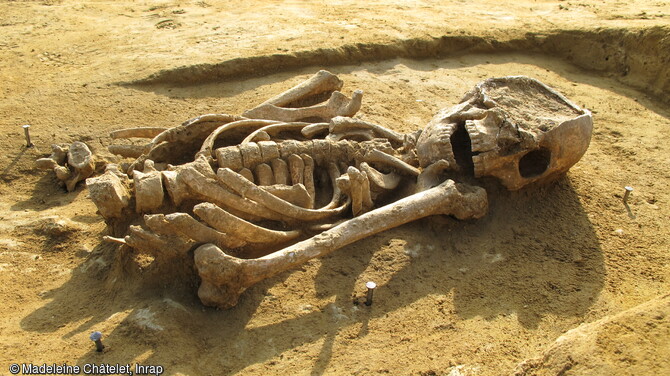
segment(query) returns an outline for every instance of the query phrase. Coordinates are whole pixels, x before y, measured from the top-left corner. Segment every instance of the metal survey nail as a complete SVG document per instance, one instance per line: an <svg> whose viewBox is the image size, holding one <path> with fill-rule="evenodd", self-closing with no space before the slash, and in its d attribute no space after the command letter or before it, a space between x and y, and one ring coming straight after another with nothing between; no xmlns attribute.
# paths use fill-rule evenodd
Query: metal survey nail
<svg viewBox="0 0 670 376"><path fill-rule="evenodd" d="M373 294L374 290L376 287L376 283L371 281L370 281L366 283L367 290L366 299L366 300L365 304L368 306L372 305L373 299Z"/></svg>
<svg viewBox="0 0 670 376"><path fill-rule="evenodd" d="M102 336L102 332L96 331L91 333L90 338L91 340L95 342L96 346L96 351L98 352L102 352L104 348L104 346L101 341Z"/></svg>
<svg viewBox="0 0 670 376"><path fill-rule="evenodd" d="M24 133L26 141L26 147L29 147L33 146L33 145L30 139L29 131L30 125L23 125Z"/></svg>
<svg viewBox="0 0 670 376"><path fill-rule="evenodd" d="M625 193L623 197L623 201L626 205L627 203L627 201L630 194L633 190L634 189L630 186L626 186L625 189Z"/></svg>

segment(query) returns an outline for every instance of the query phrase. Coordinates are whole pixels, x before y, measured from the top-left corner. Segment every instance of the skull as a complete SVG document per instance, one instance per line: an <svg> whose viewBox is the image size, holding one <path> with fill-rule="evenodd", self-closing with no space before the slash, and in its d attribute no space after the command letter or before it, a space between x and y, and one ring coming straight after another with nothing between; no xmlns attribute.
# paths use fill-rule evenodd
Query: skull
<svg viewBox="0 0 670 376"><path fill-rule="evenodd" d="M432 119L417 140L417 154L420 164L425 167L439 160L446 160L453 169L473 173L475 177L494 176L510 190L517 190L531 183L550 181L562 175L582 157L589 145L593 126L590 112L577 106L560 94L538 81L523 75L489 79L480 83L466 95L458 105L441 111Z"/></svg>

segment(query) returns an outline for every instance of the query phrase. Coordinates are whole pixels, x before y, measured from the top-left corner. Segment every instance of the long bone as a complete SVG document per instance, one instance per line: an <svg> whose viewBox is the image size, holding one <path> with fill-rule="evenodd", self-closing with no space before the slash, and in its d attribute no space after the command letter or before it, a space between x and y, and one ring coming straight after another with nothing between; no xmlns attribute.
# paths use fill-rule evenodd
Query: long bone
<svg viewBox="0 0 670 376"><path fill-rule="evenodd" d="M344 83L336 75L324 70L320 70L307 80L286 91L279 94L269 99L252 109L253 110L261 106L269 104L277 106L290 107L305 101L316 98L325 94L329 95L333 92L341 89Z"/></svg>
<svg viewBox="0 0 670 376"><path fill-rule="evenodd" d="M280 120L290 122L306 118L319 118L327 121L336 116L353 116L361 107L362 91L355 91L351 100L338 91L342 88L343 82L336 76L329 72L322 70L307 80L243 113L245 117L250 118ZM321 104L316 104L324 101L329 95L328 102Z"/></svg>
<svg viewBox="0 0 670 376"><path fill-rule="evenodd" d="M321 104L308 107L296 108L286 108L268 104L260 106L255 109L245 112L244 116L252 118L280 120L280 121L291 122L299 121L303 119L319 119L323 121L328 121L337 116L344 116L348 117L353 116L357 113L361 106L363 93L360 89L353 92L351 99L338 91L333 92L327 102Z"/></svg>
<svg viewBox="0 0 670 376"><path fill-rule="evenodd" d="M454 183L451 179L438 186L402 199L349 220L317 235L276 252L256 259L240 259L229 255L213 244L205 244L195 249L195 264L202 281L198 294L203 304L224 309L234 306L243 292L254 284L304 263L313 258L323 256L361 239L400 225L425 217L438 214L453 215L459 219L471 219L480 218L485 215L488 207L486 192L483 188Z"/></svg>

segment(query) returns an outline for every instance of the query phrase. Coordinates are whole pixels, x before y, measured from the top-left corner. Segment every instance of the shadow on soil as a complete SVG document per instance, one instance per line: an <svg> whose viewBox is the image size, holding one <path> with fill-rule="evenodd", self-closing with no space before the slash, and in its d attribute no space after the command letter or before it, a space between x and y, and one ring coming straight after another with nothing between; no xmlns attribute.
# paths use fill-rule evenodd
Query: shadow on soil
<svg viewBox="0 0 670 376"><path fill-rule="evenodd" d="M568 179L564 178L554 185L520 192L508 192L496 186L490 188L490 213L483 220L463 223L449 218L429 218L366 239L323 258L314 284L319 298L335 296L334 302L293 318L265 325L247 327L259 306L269 298L267 290L297 271L287 272L250 288L235 308L225 311L203 308L195 296L197 281L168 273L160 277L127 260L128 256L108 245L99 246L88 260L75 270L67 283L43 296L49 302L23 319L21 325L26 331L53 332L62 326L80 322L62 338L87 336L91 331L102 330L107 349L97 354L91 342L91 351L76 362L81 365L88 363L128 363L149 351L142 364L161 364L170 372L229 374L276 357L282 358L302 345L324 340L311 374L323 374L329 365L336 336L341 329L362 322L359 338L368 334L367 321L387 314L429 295L453 295L453 313L462 320L478 317L493 319L501 315L515 315L522 326L533 330L545 315L579 318L586 313L602 289L604 274L603 257L595 233ZM375 254L394 239L405 239L405 249L418 249L412 260L378 287L373 306L354 309L352 296L361 292L353 283L372 264L384 271L384 263L395 263L393 257L375 258ZM203 354L202 366L196 366L188 356L195 352ZM445 307L433 306L436 316ZM115 329L105 332L107 325Z"/></svg>

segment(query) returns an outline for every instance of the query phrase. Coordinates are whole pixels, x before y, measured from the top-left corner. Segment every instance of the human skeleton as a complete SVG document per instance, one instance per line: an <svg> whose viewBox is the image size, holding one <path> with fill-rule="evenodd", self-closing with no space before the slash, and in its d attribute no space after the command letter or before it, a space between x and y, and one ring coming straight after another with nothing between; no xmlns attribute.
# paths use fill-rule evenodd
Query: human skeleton
<svg viewBox="0 0 670 376"><path fill-rule="evenodd" d="M110 145L110 152L135 160L124 165L108 164L103 175L85 179L93 173L93 157L84 143L74 143L69 149L55 146L51 157L38 160L39 167L54 170L70 191L84 178L91 197L108 224L111 236L104 238L166 260L193 256L201 282L198 294L203 304L225 308L235 306L240 295L251 285L368 236L430 215L443 214L462 219L480 218L487 213L487 193L482 187L454 182L455 176L495 177L511 191L533 183L542 184L562 175L582 157L589 145L592 129L591 115L539 81L523 76L492 78L477 84L456 106L439 111L423 130L407 135L353 117L361 106L362 91L355 91L350 99L339 91L344 83L328 71L321 71L308 80L238 116L212 114L200 116L174 128L133 128L111 132L112 139L151 138L145 145Z"/></svg>

